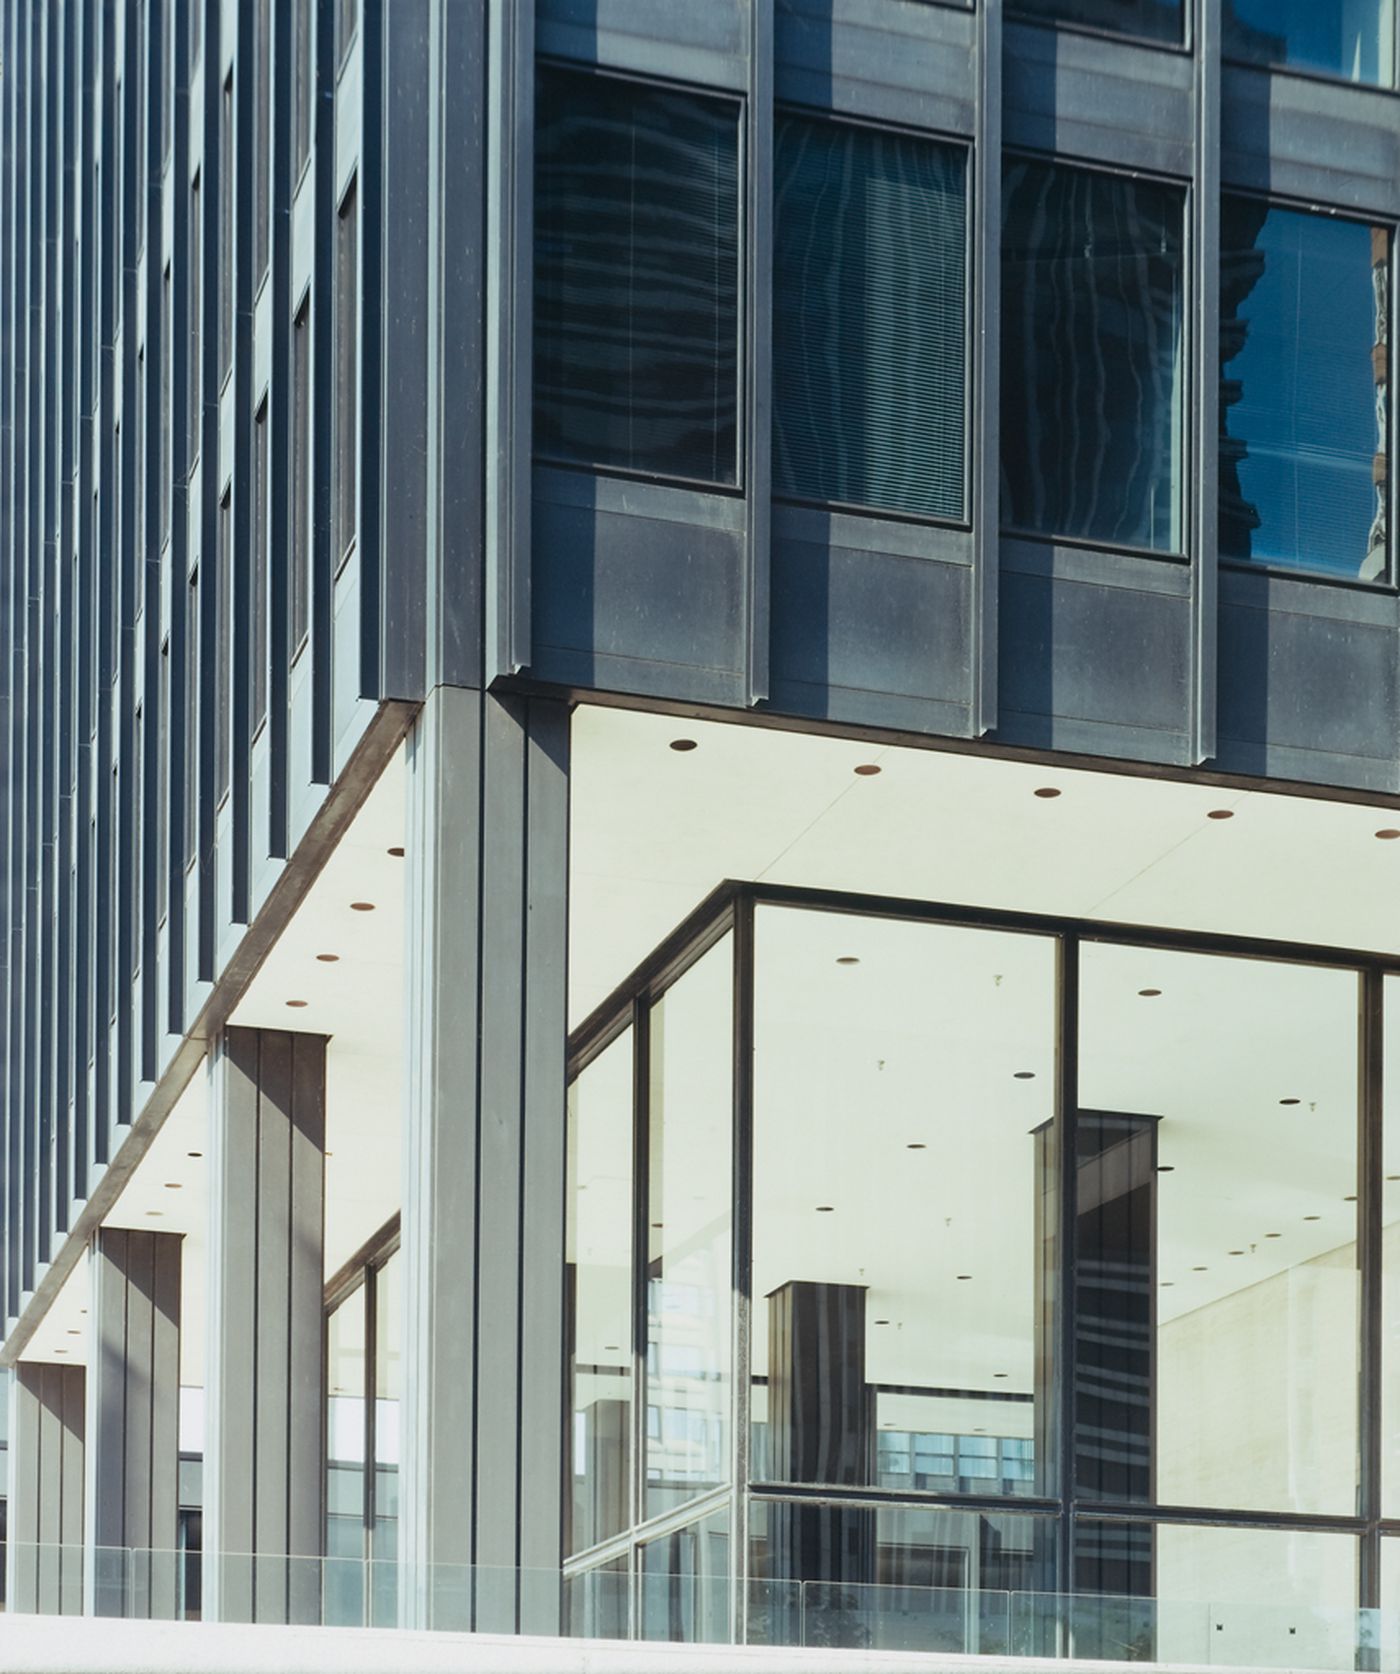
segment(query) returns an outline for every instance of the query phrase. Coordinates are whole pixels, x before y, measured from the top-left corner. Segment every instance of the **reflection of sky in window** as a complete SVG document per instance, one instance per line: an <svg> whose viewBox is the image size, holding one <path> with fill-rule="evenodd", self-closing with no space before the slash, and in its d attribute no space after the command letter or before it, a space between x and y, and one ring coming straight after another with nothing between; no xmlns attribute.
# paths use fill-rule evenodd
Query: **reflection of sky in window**
<svg viewBox="0 0 1400 1674"><path fill-rule="evenodd" d="M1246 443L1238 473L1243 499L1261 518L1251 537L1222 528L1222 555L1356 576L1365 562L1375 505L1371 465L1378 443L1372 352L1375 330L1369 226L1272 209L1252 247L1264 258L1263 271L1239 307L1244 347L1224 365L1224 377L1242 385L1241 400L1224 411L1226 433ZM1224 257L1229 278L1231 215L1227 208Z"/></svg>
<svg viewBox="0 0 1400 1674"><path fill-rule="evenodd" d="M1393 31L1393 0L1228 0L1226 51L1236 55L1271 60L1367 83L1390 82L1392 71L1390 43Z"/></svg>

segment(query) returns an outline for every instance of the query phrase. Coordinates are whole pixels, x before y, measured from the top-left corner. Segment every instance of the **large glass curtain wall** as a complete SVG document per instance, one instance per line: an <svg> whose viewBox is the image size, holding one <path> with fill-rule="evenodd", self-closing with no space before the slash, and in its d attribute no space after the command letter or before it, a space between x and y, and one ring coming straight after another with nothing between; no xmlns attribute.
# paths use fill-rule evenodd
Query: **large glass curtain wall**
<svg viewBox="0 0 1400 1674"><path fill-rule="evenodd" d="M576 1632L993 1648L1012 1595L1117 1594L1152 1607L1116 1625L1103 1654L1148 1640L1159 1659L1203 1660L1200 1611L1255 1644L1280 1590L1352 1632L1357 1606L1400 1605L1400 1441L1400 1303L1381 1285L1400 1253L1400 1100L1382 1066L1400 1052L1400 966L1362 956L730 884L574 1035L568 1113L566 1570Z"/></svg>

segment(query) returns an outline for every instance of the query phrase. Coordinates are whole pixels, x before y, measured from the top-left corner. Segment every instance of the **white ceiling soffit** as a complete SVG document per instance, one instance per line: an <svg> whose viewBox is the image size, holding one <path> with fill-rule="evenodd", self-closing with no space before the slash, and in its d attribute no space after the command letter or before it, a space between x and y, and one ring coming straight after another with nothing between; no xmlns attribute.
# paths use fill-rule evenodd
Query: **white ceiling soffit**
<svg viewBox="0 0 1400 1674"><path fill-rule="evenodd" d="M1400 825L1392 809L922 749L887 747L755 727L585 706L575 712L572 790L571 1021L579 1022L718 881L726 877L1376 950L1400 951L1400 841L1377 840L1375 832Z"/></svg>

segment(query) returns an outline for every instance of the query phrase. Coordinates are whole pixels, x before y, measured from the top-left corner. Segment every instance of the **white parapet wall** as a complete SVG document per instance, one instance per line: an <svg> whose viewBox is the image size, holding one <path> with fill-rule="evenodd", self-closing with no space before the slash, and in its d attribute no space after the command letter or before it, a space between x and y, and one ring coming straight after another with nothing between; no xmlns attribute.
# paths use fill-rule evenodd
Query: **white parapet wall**
<svg viewBox="0 0 1400 1674"><path fill-rule="evenodd" d="M1110 1674L1114 1670L1141 1674L1142 1664L813 1649L789 1649L498 1636L380 1629L225 1625L0 1615L0 1670L5 1674ZM1207 1674L1193 1665L1156 1664L1157 1674Z"/></svg>

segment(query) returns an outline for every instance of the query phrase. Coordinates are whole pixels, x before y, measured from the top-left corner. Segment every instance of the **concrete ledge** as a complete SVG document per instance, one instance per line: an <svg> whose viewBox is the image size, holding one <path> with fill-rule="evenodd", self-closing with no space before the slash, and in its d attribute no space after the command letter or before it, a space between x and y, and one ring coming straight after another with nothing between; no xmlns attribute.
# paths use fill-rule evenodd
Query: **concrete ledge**
<svg viewBox="0 0 1400 1674"><path fill-rule="evenodd" d="M513 1637L380 1629L229 1625L0 1615L0 1668L7 1674L653 1674L905 1674L1103 1674L1110 1670L1143 1674L1143 1664L925 1654ZM1155 1664L1158 1674L1220 1674L1193 1665ZM1269 1674L1304 1674L1302 1668Z"/></svg>

